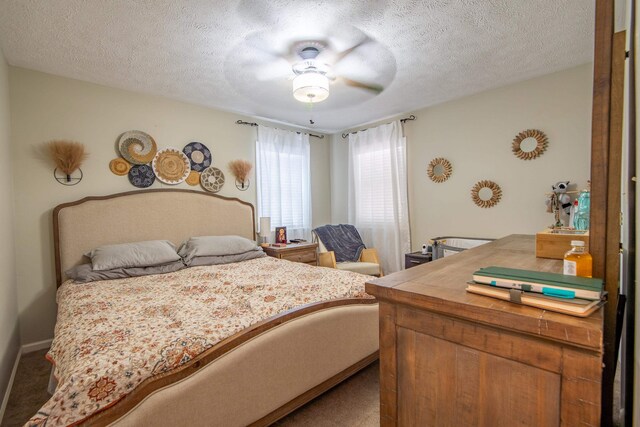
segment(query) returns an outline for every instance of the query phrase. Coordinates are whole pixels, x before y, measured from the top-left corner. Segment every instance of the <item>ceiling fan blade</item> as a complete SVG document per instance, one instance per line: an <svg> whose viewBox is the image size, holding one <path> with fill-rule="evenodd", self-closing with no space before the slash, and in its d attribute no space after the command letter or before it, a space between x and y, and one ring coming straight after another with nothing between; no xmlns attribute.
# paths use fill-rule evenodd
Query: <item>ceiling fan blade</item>
<svg viewBox="0 0 640 427"><path fill-rule="evenodd" d="M240 63L241 68L247 72L258 81L263 82L274 80L284 80L293 75L289 62L281 58L273 58L267 61L263 60L264 56L257 55L256 57L246 59Z"/></svg>
<svg viewBox="0 0 640 427"><path fill-rule="evenodd" d="M367 90L376 94L380 93L385 89L381 85L371 84L358 81L342 77L342 79L345 83L345 84L349 86Z"/></svg>
<svg viewBox="0 0 640 427"><path fill-rule="evenodd" d="M274 61L272 61L266 64L254 64L256 80L261 81L278 80L277 79L283 80L288 78L293 75L291 65L285 60L280 58Z"/></svg>
<svg viewBox="0 0 640 427"><path fill-rule="evenodd" d="M366 35L356 43L350 47L339 52L334 52L329 49L325 50L321 52L318 58L319 60L323 60L335 66L346 57L353 52L362 46L370 42L371 38Z"/></svg>
<svg viewBox="0 0 640 427"><path fill-rule="evenodd" d="M282 59L289 61L291 56L285 43L280 41L276 42L275 40L267 40L258 33L254 33L246 38L245 44L256 53L255 54L265 57L269 57L276 60Z"/></svg>

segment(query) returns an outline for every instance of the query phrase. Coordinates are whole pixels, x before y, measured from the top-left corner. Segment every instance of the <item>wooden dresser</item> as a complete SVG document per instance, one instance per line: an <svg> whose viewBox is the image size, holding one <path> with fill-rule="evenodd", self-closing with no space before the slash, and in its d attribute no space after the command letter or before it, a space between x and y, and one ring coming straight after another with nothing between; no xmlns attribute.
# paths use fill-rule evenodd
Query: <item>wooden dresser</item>
<svg viewBox="0 0 640 427"><path fill-rule="evenodd" d="M492 265L555 272L562 272L562 261L536 258L534 236L513 235L464 252L370 281L365 290L380 300L380 352L381 426L596 426L600 424L602 356L602 309L583 319L468 293L464 290L475 269Z"/></svg>

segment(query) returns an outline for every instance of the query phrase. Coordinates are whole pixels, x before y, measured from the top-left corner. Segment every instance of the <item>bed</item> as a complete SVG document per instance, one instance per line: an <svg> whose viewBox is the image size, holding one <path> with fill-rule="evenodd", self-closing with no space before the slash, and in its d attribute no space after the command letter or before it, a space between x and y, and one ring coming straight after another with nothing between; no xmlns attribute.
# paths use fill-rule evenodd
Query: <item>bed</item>
<svg viewBox="0 0 640 427"><path fill-rule="evenodd" d="M104 425L127 426L200 425L217 426L269 425L375 361L378 356L378 306L376 300L359 292L355 282L362 280L362 290L368 276L339 276L335 274L355 274L265 257L222 266L188 268L175 273L122 280L128 292L108 290L120 282L89 283L86 287L65 284L58 291L59 313L50 359L78 357L82 348L60 348L63 336L73 333L75 323L79 335L90 324L96 327L94 340L100 340L100 322L106 321L95 310L119 310L118 304L140 307L142 318L122 316L120 323L164 330L173 326L152 321L156 308L149 309L154 297L168 299L173 298L159 293L158 282L185 279L189 284L170 284L183 292L194 293L211 292L204 286L195 286L206 277L223 284L241 307L245 304L237 295L244 293L257 295L259 309L268 314L263 320L252 319L233 323L230 336L191 347L200 349L177 363L164 365L166 350L154 365L152 376L130 384L131 390L125 394L99 402L78 417L52 416L46 404L31 422L49 425ZM177 245L193 236L235 235L255 239L255 216L253 206L240 200L194 191L165 189L130 192L101 197L91 197L58 206L53 211L56 277L59 288L66 280L65 271L86 261L82 254L100 245L166 239ZM71 411L79 391L67 385L56 392L48 404ZM263 293L272 288L274 282L289 282L296 286L276 309L268 305L275 298ZM207 332L215 329L216 310L195 313L193 317L205 322ZM97 373L100 383L89 392L94 400L99 393L113 389L105 373ZM265 285L233 285L233 278L248 275L253 284L262 277ZM139 349L144 352L155 352L155 337ZM122 356L112 363L121 365L134 358L120 350ZM145 292L144 303L126 299L131 295ZM313 290L325 296L320 302L308 296ZM205 301L229 296L217 291ZM103 347L112 346L113 340L127 340L112 336ZM96 378L93 366L86 371ZM149 326L139 320L149 317ZM73 384L84 380L74 376Z"/></svg>

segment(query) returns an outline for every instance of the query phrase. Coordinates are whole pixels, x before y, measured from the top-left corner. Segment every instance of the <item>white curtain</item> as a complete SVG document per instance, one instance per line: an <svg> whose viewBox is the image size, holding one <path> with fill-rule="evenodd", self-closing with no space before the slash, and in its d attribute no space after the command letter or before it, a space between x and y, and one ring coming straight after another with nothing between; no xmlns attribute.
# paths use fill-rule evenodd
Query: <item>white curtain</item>
<svg viewBox="0 0 640 427"><path fill-rule="evenodd" d="M410 252L410 235L407 194L406 142L400 121L394 122L349 135L348 170L349 168L348 197L349 222L357 227L367 247L374 247L378 251L385 274L402 270L404 254Z"/></svg>
<svg viewBox="0 0 640 427"><path fill-rule="evenodd" d="M287 239L300 238L311 241L311 208L310 185L310 152L309 135L307 134L259 126L256 147L256 162L257 208L258 217L270 217L272 230L276 227L283 226L287 227Z"/></svg>

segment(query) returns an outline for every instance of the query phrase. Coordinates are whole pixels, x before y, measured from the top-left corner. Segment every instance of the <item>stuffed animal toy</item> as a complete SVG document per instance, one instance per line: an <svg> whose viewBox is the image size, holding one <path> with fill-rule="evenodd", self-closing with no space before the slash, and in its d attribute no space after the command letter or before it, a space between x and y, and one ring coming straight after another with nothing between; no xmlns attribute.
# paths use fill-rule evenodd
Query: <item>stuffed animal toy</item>
<svg viewBox="0 0 640 427"><path fill-rule="evenodd" d="M558 201L561 207L567 215L570 213L571 202L571 198L569 194L567 194L568 189L570 181L561 181L552 186L552 191L558 195Z"/></svg>
<svg viewBox="0 0 640 427"><path fill-rule="evenodd" d="M555 226L557 227L562 227L563 225L560 219L561 208L565 214L569 215L571 206L571 196L567 193L570 181L561 181L551 186L553 191L546 201L547 208L547 212L554 212L556 221Z"/></svg>

